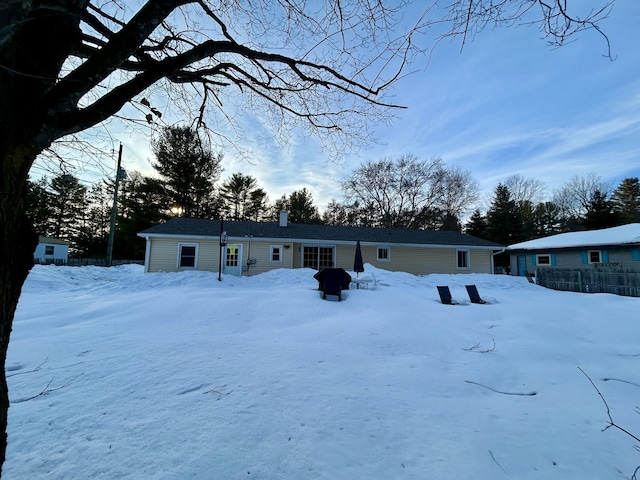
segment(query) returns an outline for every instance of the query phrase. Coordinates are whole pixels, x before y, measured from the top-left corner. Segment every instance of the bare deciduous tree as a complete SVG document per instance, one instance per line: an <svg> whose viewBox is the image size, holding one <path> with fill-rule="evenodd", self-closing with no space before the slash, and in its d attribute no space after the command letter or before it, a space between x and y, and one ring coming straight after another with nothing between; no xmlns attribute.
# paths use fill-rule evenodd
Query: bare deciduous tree
<svg viewBox="0 0 640 480"><path fill-rule="evenodd" d="M341 180L341 188L347 202L356 201L375 212L376 218L373 222L375 226L409 228L418 228L421 215L427 210L434 209L442 194L442 179L445 173L444 165L441 159L421 160L411 154L401 156L397 160L387 159L365 162L350 175Z"/></svg>
<svg viewBox="0 0 640 480"><path fill-rule="evenodd" d="M582 219L589 209L590 202L596 193L604 194L605 196L609 196L612 190L611 185L603 180L596 172L591 172L585 176L576 175L554 193L553 201L561 210L566 218L575 220Z"/></svg>
<svg viewBox="0 0 640 480"><path fill-rule="evenodd" d="M460 230L459 222L463 215L467 213L479 196L479 187L478 182L474 179L469 171L465 171L458 167L450 167L445 170L442 180L442 194L440 200L440 208L443 213L445 229L453 229L450 224L454 224L456 230Z"/></svg>
<svg viewBox="0 0 640 480"><path fill-rule="evenodd" d="M546 188L545 183L537 179L524 177L522 174L515 174L508 177L503 183L509 190L511 194L511 198L519 205L523 205L527 203L531 205L535 205L543 201L544 199Z"/></svg>

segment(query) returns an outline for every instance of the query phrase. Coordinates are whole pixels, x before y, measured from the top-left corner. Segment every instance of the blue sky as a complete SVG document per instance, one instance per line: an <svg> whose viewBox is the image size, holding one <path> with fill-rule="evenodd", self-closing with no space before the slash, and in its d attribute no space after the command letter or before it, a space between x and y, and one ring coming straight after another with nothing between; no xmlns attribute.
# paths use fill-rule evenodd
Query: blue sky
<svg viewBox="0 0 640 480"><path fill-rule="evenodd" d="M606 44L596 32L583 32L570 44L558 49L547 45L536 28L523 27L488 30L481 33L460 52L460 43L441 43L436 47L430 60L422 59L415 64L415 73L401 80L394 89L394 101L410 108L397 112L398 118L392 125L374 127L376 144L335 162L330 160L316 139L305 137L292 138L289 147L281 148L250 116L240 120L245 129L240 143L253 153L251 161L225 151L223 179L237 171L254 176L273 200L304 187L312 192L316 203L322 211L331 198L342 199L338 181L364 161L410 154L423 158L441 157L447 164L468 170L479 181L485 201L499 182L516 173L544 181L549 195L573 176L596 172L615 187L622 178L640 175L640 36L636 21L640 16L640 1L617 0L609 17L600 24L611 42L614 61L605 58ZM125 168L151 173L148 138L137 132L117 139L125 145Z"/></svg>

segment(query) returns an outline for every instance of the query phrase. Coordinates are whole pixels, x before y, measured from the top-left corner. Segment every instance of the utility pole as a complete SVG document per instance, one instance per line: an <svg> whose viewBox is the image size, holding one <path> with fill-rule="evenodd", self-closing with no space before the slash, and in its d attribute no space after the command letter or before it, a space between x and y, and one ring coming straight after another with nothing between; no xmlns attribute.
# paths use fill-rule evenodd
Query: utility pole
<svg viewBox="0 0 640 480"><path fill-rule="evenodd" d="M126 174L124 170L121 167L122 154L123 148L122 144L120 144L118 157L114 191L113 206L112 206L110 226L105 266L110 267L112 263L113 242L114 242L115 227L117 215L118 189L120 179L125 178Z"/></svg>

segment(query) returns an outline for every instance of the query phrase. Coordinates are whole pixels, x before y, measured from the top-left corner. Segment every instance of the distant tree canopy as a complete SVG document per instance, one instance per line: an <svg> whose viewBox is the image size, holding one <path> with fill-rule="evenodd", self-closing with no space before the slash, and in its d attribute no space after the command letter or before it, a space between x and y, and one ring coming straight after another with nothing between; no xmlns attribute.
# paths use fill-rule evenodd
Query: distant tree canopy
<svg viewBox="0 0 640 480"><path fill-rule="evenodd" d="M284 195L273 204L272 215L273 220L278 221L281 209L288 211L288 221L292 223L311 224L320 224L322 221L318 208L313 203L313 195L305 188L292 192L288 197Z"/></svg>
<svg viewBox="0 0 640 480"><path fill-rule="evenodd" d="M422 160L412 155L404 155L394 160L386 158L379 160L366 162L342 180L341 187L346 203L359 210L359 215L367 219L360 222L370 226L379 226L393 228L426 229L440 229L444 227L459 229L458 220L477 198L478 186L469 173L457 168L447 168L441 158Z"/></svg>
<svg viewBox="0 0 640 480"><path fill-rule="evenodd" d="M258 184L256 178L240 173L233 173L228 179L223 182L220 191L220 195L223 201L223 209L225 218L236 221L249 220L267 210L267 199L266 192L258 188Z"/></svg>
<svg viewBox="0 0 640 480"><path fill-rule="evenodd" d="M476 210L466 223L464 229L466 233L492 240L505 245L570 231L599 229L640 221L640 183L636 177L623 179L612 193L610 186L595 173L591 173L584 176L573 176L553 194L552 200L544 201L540 192L544 191L544 185L539 181L518 176L509 178L495 189L491 204L485 216L480 210ZM513 195L507 184L516 185L517 196ZM523 185L536 188L522 188Z"/></svg>

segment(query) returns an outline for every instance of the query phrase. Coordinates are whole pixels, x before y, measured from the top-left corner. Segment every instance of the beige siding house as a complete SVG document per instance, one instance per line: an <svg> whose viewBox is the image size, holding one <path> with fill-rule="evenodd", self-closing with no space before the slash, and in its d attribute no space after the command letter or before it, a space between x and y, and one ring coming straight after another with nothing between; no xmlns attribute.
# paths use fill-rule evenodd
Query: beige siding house
<svg viewBox="0 0 640 480"><path fill-rule="evenodd" d="M415 274L446 273L493 273L493 254L505 248L499 244L455 232L292 224L287 223L286 215L282 215L280 222L223 222L216 220L177 218L150 228L137 234L146 240L145 272L176 271L192 269L218 272L221 265L222 273L240 276L257 274L279 268L312 268L337 267L353 270L356 241L360 240L364 264L369 263L378 268ZM221 242L223 231L226 242Z"/></svg>

